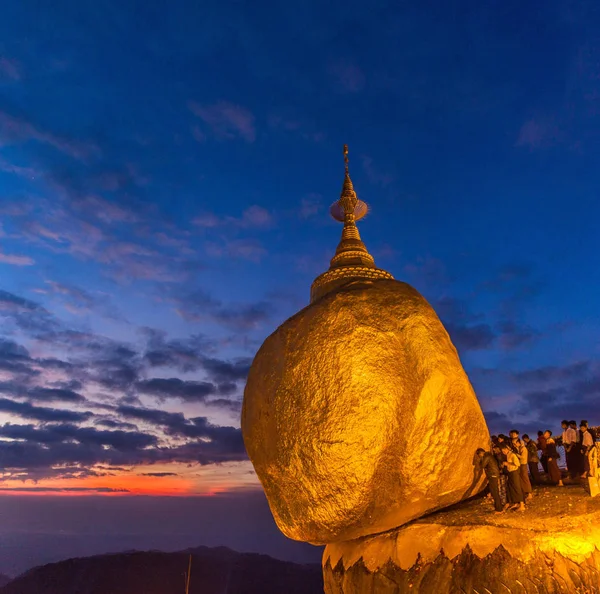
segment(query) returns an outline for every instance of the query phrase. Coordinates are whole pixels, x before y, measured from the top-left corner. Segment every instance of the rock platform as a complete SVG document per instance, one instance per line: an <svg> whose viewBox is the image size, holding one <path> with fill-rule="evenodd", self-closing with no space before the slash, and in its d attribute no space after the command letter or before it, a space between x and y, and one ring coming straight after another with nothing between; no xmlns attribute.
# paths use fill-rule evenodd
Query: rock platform
<svg viewBox="0 0 600 594"><path fill-rule="evenodd" d="M501 515L494 514L492 505L483 498L477 498L429 515L399 528L376 535L327 545L322 559L326 594L548 594L600 594L600 497L591 498L579 484L563 488L542 486L534 491L534 498L525 512L509 511Z"/></svg>

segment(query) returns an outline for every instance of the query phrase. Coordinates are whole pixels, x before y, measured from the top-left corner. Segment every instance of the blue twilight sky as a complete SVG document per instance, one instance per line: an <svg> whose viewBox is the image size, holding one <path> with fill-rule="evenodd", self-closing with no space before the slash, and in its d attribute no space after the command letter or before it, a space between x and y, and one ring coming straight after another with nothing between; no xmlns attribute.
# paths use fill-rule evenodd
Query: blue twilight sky
<svg viewBox="0 0 600 594"><path fill-rule="evenodd" d="M264 337L307 302L311 281L329 265L341 228L327 216L328 205L339 197L343 176L342 144L349 143L351 173L358 195L373 208L359 229L377 264L416 287L433 304L451 334L493 430L557 428L563 416L600 423L600 240L599 159L600 153L600 4L590 0L447 2L327 2L57 1L7 0L0 21L0 487L8 493L242 494L259 488L245 455L239 429L240 399L249 362Z"/></svg>

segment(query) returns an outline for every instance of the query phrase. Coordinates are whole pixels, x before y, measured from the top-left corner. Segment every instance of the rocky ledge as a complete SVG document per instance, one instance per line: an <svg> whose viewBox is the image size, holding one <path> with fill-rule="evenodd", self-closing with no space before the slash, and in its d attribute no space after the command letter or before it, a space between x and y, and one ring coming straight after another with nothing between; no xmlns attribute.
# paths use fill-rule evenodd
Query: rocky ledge
<svg viewBox="0 0 600 594"><path fill-rule="evenodd" d="M402 594L406 593L439 594L575 594L600 593L600 497L592 499L579 485L562 488L543 487L535 490L533 500L525 512L508 512L497 516L488 501L478 498L429 515L402 527L373 536L327 545L324 552L323 565L326 594Z"/></svg>

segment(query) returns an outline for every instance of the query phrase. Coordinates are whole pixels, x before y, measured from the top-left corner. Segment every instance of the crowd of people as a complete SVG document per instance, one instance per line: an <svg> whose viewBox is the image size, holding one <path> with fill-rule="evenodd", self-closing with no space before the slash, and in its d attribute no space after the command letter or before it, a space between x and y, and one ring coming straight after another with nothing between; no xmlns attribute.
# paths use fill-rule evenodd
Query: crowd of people
<svg viewBox="0 0 600 594"><path fill-rule="evenodd" d="M539 431L535 440L526 434L520 435L519 431L511 430L508 436L502 434L492 436L489 452L481 448L476 451L482 469L488 478L489 496L493 501L495 512L499 514L509 509L525 511L525 504L533 498L533 485L548 484L564 487L563 474L558 462L561 457L557 447L564 447L567 476L574 481L596 475L598 471L598 451L595 440L600 437L595 429L590 427L586 420L582 420L578 427L577 422L562 420L562 435L554 437L551 430Z"/></svg>

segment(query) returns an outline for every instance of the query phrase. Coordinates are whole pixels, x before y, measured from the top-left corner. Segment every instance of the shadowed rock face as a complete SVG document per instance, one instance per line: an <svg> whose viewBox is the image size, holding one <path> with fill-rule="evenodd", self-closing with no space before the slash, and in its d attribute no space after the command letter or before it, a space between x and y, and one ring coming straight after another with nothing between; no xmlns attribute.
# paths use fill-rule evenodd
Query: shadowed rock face
<svg viewBox="0 0 600 594"><path fill-rule="evenodd" d="M447 333L433 309L418 292L405 283L389 280L353 283L322 297L285 322L265 341L252 364L244 396L242 427L246 448L264 488L278 527L290 538L321 544L351 539L388 530L435 510L455 503L480 491L484 479L476 474L473 459L476 448L488 446L488 431L477 399Z"/></svg>

